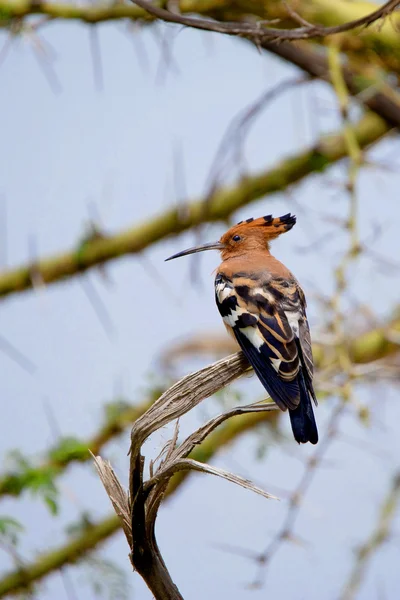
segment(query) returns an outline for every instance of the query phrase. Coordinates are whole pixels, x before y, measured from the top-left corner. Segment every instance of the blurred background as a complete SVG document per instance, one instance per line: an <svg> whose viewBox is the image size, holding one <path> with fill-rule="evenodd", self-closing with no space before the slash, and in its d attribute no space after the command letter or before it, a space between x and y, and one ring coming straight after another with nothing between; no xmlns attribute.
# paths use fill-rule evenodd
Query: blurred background
<svg viewBox="0 0 400 600"><path fill-rule="evenodd" d="M235 417L214 434L198 457L249 479L281 500L267 500L219 479L197 473L180 480L161 507L157 525L158 542L171 575L185 598L261 599L268 594L283 600L399 598L400 404L399 222L400 122L398 14L367 29L297 45L299 55L308 52L310 69L301 69L282 57L286 43L264 50L245 40L154 22L132 3L24 5L14 0L0 0L0 105L2 117L0 149L0 351L1 418L0 423L0 598L16 594L40 599L151 598L150 592L130 566L126 541L95 471L88 449L110 460L121 480L127 485L129 433L132 423L165 389L182 376L236 350L228 338L214 302L213 274L220 257L212 252L164 264L164 258L194 244L215 240L232 224L249 217L296 213L297 227L274 243L272 252L293 271L306 293L317 371L319 445L298 447L293 441L287 416L274 413L258 418ZM264 392L255 376L246 376L203 403L181 420L180 438L229 406L262 400ZM281 19L279 26L295 27L283 3L199 2L181 3L180 10L223 20L256 18ZM372 11L377 5L339 0L334 9L327 0L297 1L296 10L306 19L326 25L339 24ZM147 458L156 457L173 433L167 426L146 443ZM313 55L326 61L321 78L313 77Z"/></svg>

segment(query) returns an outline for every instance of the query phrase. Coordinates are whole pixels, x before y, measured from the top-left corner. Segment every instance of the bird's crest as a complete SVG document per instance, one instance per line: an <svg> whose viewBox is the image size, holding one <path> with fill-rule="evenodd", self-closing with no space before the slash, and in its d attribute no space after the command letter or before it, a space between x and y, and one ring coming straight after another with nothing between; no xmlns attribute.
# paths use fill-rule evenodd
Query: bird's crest
<svg viewBox="0 0 400 600"><path fill-rule="evenodd" d="M296 224L296 216L289 214L274 218L270 215L264 216L256 219L250 218L237 224L232 227L221 237L220 242L224 248L222 251L223 260L229 256L236 255L238 251L248 250L251 251L263 249L269 249L269 242L273 240L283 233L289 231Z"/></svg>
<svg viewBox="0 0 400 600"><path fill-rule="evenodd" d="M273 238L289 230L296 224L296 216L289 213L288 214L275 218L271 215L267 215L256 219L252 218L249 218L244 221L241 221L231 229L236 228L239 226L243 227L247 229L255 227L262 227L267 235L271 233Z"/></svg>

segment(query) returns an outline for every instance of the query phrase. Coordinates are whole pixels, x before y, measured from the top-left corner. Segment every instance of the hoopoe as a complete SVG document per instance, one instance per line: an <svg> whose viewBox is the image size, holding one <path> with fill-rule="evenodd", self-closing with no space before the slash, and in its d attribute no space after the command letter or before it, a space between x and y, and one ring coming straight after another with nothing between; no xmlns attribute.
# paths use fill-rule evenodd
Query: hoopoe
<svg viewBox="0 0 400 600"><path fill-rule="evenodd" d="M220 251L222 262L216 271L215 286L216 303L228 332L233 335L269 395L283 411L289 410L291 424L295 440L299 443L318 443L318 433L313 411L311 399L317 404L312 382L313 378L313 359L309 327L306 314L306 300L300 285L290 271L270 253L270 241L291 229L296 224L296 216L289 214L276 218L269 215L256 219L250 218L232 227L216 242L206 244L180 252L165 260L169 260L201 251L215 249Z"/></svg>

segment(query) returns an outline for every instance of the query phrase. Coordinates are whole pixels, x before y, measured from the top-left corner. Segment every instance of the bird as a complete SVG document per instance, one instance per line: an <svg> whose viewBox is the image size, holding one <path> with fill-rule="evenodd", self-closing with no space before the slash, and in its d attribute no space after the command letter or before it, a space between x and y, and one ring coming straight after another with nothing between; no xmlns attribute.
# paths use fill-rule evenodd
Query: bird
<svg viewBox="0 0 400 600"><path fill-rule="evenodd" d="M233 226L217 241L190 248L168 257L167 261L206 250L220 250L222 262L216 270L215 283L215 298L219 312L228 331L234 338L270 397L282 411L288 410L294 438L299 443L318 443L318 432L312 404L318 405L313 386L313 360L310 331L306 313L306 300L302 288L290 270L270 253L270 242L282 234L292 229L296 222L296 216L289 213L279 217L269 215L258 218L249 218Z"/></svg>

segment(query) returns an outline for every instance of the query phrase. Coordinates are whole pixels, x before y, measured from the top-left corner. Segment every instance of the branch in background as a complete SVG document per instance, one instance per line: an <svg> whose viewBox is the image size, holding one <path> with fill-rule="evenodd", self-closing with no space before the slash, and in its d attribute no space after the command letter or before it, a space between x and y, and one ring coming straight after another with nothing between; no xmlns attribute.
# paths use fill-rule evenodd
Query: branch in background
<svg viewBox="0 0 400 600"><path fill-rule="evenodd" d="M236 114L231 120L221 139L216 152L207 178L209 181L205 195L204 206L204 213L207 214L208 205L211 200L223 181L224 172L229 173L229 169L233 172L241 173L241 164L244 164L244 144L249 135L251 127L254 127L255 121L271 102L276 101L281 95L294 87L310 82L312 78L303 75L285 79L273 87L269 86L258 98Z"/></svg>
<svg viewBox="0 0 400 600"><path fill-rule="evenodd" d="M303 26L292 29L274 28L268 26L268 23L260 21L255 23L250 23L238 21L232 22L218 22L196 17L190 17L162 8L145 0L130 0L153 16L164 21L182 25L200 30L219 33L234 36L238 36L252 40L257 44L270 40L276 42L299 40L314 38L321 38L346 32L358 28L368 26L380 19L386 17L392 13L400 3L400 0L390 0L380 7L363 17L340 25L325 27L307 22L293 10L287 7L288 12L294 22Z"/></svg>
<svg viewBox="0 0 400 600"><path fill-rule="evenodd" d="M331 81L328 60L318 52L311 50L309 44L294 45L283 40L300 40L310 36L300 29L295 30L269 29L269 33L258 24L236 23L227 22L216 23L207 20L189 17L160 8L144 0L131 0L154 16L166 21L210 31L240 36L251 41L259 48L261 47L291 62L311 75L329 82ZM362 92L370 92L362 98L362 103L378 114L393 126L400 127L400 100L392 89L387 95L381 92L382 82L366 76L363 72L357 72L347 67L343 67L342 71L344 80L351 94L358 95ZM337 27L322 28L326 32L320 36L339 32L345 25ZM395 9L400 2L387 3L378 9L385 11ZM306 25L304 29L314 29L313 37L315 37L315 27ZM368 16L357 20L358 26ZM297 14L289 10L292 17ZM279 45L275 42L279 40Z"/></svg>
<svg viewBox="0 0 400 600"><path fill-rule="evenodd" d="M355 337L347 340L347 348L352 364L364 364L383 359L400 352L400 306L393 310L393 316L387 323L359 334ZM217 354L224 355L229 352L234 352L237 347L235 342L227 335L216 335L212 333L203 332L199 335L194 335L187 339L168 346L168 353L161 355L161 360L165 368L170 368L179 358L203 355L213 356ZM317 370L328 365L334 367L338 362L338 351L334 343L325 345L317 342L313 342L313 348L314 362Z"/></svg>
<svg viewBox="0 0 400 600"><path fill-rule="evenodd" d="M151 22L155 19L139 7L122 3L78 5L49 2L31 2L27 0L0 0L0 27L9 28L11 36L24 31L25 18L31 15L45 15L34 23L35 29L56 20L75 20L90 24L95 24L123 19L135 22ZM378 26L361 30L361 34L356 35L352 32L339 34L341 49L354 59L364 66L368 65L380 68L384 65L389 70L400 73L400 37L398 33L400 22L400 15L396 12ZM234 2L215 0L182 0L176 3L179 14L189 13L212 17L221 21L237 21L257 17L270 22L278 20L283 26L290 27L298 25L284 2L276 1L266 3L261 0L255 0L250 3L246 0L238 0ZM365 2L360 3L343 0L335 0L334 4L329 0L296 0L295 7L305 20L316 22L325 26L333 26L362 18L376 9L376 4Z"/></svg>
<svg viewBox="0 0 400 600"><path fill-rule="evenodd" d="M400 73L400 38L398 34L400 22L400 14L396 12L377 27L373 27L357 32L342 33L339 37L341 49L351 57L361 61L362 66L373 63L379 66L385 65L389 69ZM348 2L348 0L337 0L333 3L329 0L292 0L289 5L295 7L297 12L308 21L312 21L328 27L343 23L360 18L376 8L376 4L368 2ZM296 21L290 15L284 2L279 1L263 2L251 2L251 9L247 0L236 0L232 6L225 3L220 7L208 10L209 14L221 20L238 20L246 16L249 12L267 20L278 20L287 27L296 26ZM196 9L196 2L192 0L193 12L202 12Z"/></svg>
<svg viewBox="0 0 400 600"><path fill-rule="evenodd" d="M35 561L25 564L23 570L19 568L3 576L0 580L0 598L19 593L23 590L28 588L62 567L75 562L80 558L91 551L119 531L121 525L117 515L110 515L102 520L92 525L73 540L38 557ZM195 460L202 461L209 460L220 450L237 439L243 434L264 423L269 416L276 418L279 414L275 411L271 413L256 413L243 415L226 423L210 435L200 446L196 447L189 456ZM173 494L189 475L189 471L181 471L172 480L166 492L166 496Z"/></svg>
<svg viewBox="0 0 400 600"><path fill-rule="evenodd" d="M10 595L14 595L24 590L29 590L33 584L38 582L49 574L57 570L66 565L74 563L87 553L92 551L100 542L106 540L119 529L120 525L118 518L112 515L95 524L86 527L82 534L66 544L46 553L41 554L35 561L29 564L20 565L19 568L5 575L0 581L0 598Z"/></svg>
<svg viewBox="0 0 400 600"><path fill-rule="evenodd" d="M316 450L308 460L303 474L297 487L291 492L288 503L285 517L276 534L272 537L264 551L255 558L259 566L259 572L258 576L252 586L258 588L262 587L265 582L266 568L281 547L284 542L294 542L298 541L295 535L294 530L300 511L302 502L315 477L317 470L334 440L337 433L338 422L344 411L346 404L342 401L332 412L326 434L320 442Z"/></svg>
<svg viewBox="0 0 400 600"><path fill-rule="evenodd" d="M137 405L118 402L106 406L106 410L111 413L105 422L91 438L84 440L73 438L62 438L57 446L50 449L41 464L20 470L16 470L3 474L0 478L0 496L18 496L28 489L32 480L47 480L47 475L53 479L62 474L71 463L88 461L90 458L89 449L94 453L98 453L104 445L122 433L141 415L145 412L162 391L156 390L149 395L149 400Z"/></svg>
<svg viewBox="0 0 400 600"><path fill-rule="evenodd" d="M385 328L378 332L378 337L375 332L370 332L366 334L369 341L366 346L365 343L360 343L358 348L360 357L362 362L369 360L368 356L376 356L376 354L380 354L385 357L387 354L395 351L398 347L398 332L397 336L391 335L393 331L389 331ZM371 91L375 87L375 83L370 80L364 80L361 87L357 84L361 83L354 80L355 85L354 90L354 94L358 94L360 90L367 90ZM389 112L387 112L388 106L384 104L380 103L380 110L382 110L382 105L385 112L386 110L386 118L392 123L398 124L397 115L393 122L393 113L391 116L390 111L394 110L396 114L396 102L393 103L389 104ZM308 66L304 69L308 72L309 67L314 69L315 65L313 60L311 56L311 60L308 60ZM361 46L363 43L363 39L367 38L370 34L370 32L364 32L365 34L363 38L359 38ZM63 470L64 466L70 462L70 460L68 457L68 462L64 463L60 463L59 458L60 470ZM31 270L31 277L33 274L32 272L36 273L36 263ZM388 23L385 23L383 30L387 31L387 27ZM40 5L40 3L32 3L32 6ZM81 458L71 458L71 460L81 460ZM382 94L375 94L375 101L377 96L382 96ZM324 78L327 76L322 73L322 77ZM353 72L350 77L355 77ZM238 419L238 423L242 421L242 419ZM376 35L373 31L371 35ZM85 455L87 456L86 448L85 450ZM313 4L313 2L310 2L309 5ZM400 330L400 327L398 327L397 331ZM353 3L348 3L346 4L350 5ZM300 5L296 4L296 8ZM352 36L348 36L349 40ZM356 39L354 35L352 39ZM175 477L174 481L178 480ZM110 8L113 10L114 6ZM340 4L340 0L339 0L338 4ZM273 2L268 4L274 4ZM110 7L104 7L107 9ZM354 355L357 356L357 353ZM384 101L385 103L385 96ZM379 103L378 106L379 109Z"/></svg>
<svg viewBox="0 0 400 600"><path fill-rule="evenodd" d="M400 128L400 98L392 88L385 94L385 85L383 81L374 79L364 74L362 70L356 71L342 64L342 75L349 92L359 100L362 104L378 114L394 127ZM317 50L313 50L309 44L300 43L296 44L283 43L278 45L270 42L263 42L261 47L295 65L310 75L331 83L331 77L327 58Z"/></svg>
<svg viewBox="0 0 400 600"><path fill-rule="evenodd" d="M342 38L346 43L349 38L349 46L358 51L366 45L373 47L379 43L379 49L389 55L394 55L399 44L396 30L397 14L393 14L395 22L385 22L379 27L379 31L363 30L362 35L345 34L346 30L361 24L366 24L370 21L385 15L385 10L393 10L392 4L396 5L396 2L388 2L382 7L377 8L373 3L349 3L344 0L336 0L335 5L326 0L315 0L308 2L302 0L296 1L296 9L301 15L301 21L289 5L282 2L252 2L250 6L248 2L239 0L231 4L217 0L181 0L178 4L178 14L193 13L218 17L222 13L222 21L231 20L239 21L251 14L270 22L278 20L292 28L298 26L300 20L305 32L294 33L289 28L288 32L295 35L312 34L313 28L318 32L342 33ZM7 26L10 22L36 14L45 15L51 19L78 20L91 24L120 19L141 20L152 20L151 16L143 9L122 4L100 5L75 5L47 2L31 2L27 0L1 0L0 5L0 26ZM309 21L315 21L319 25L311 25Z"/></svg>
<svg viewBox="0 0 400 600"><path fill-rule="evenodd" d="M389 538L391 533L391 525L396 516L398 507L400 502L400 472L397 472L393 478L391 487L381 507L377 524L375 529L365 543L356 550L356 560L348 580L340 596L340 600L353 600L357 594L366 572L369 562L373 556Z"/></svg>
<svg viewBox="0 0 400 600"><path fill-rule="evenodd" d="M23 570L19 568L0 579L0 598L18 593L36 583L62 567L76 562L81 557L90 552L117 532L120 528L120 522L117 516L110 515L99 522L93 524L86 530L72 541L41 555L33 562L24 565ZM278 412L266 413L256 413L243 415L226 423L215 431L199 446L194 449L190 456L194 459L202 462L208 461L220 450L237 439L243 434L266 422L267 417L275 419L279 416ZM166 496L171 495L183 482L190 473L186 471L180 471L172 480L166 492ZM367 332L366 337L370 336L372 341L380 337ZM360 337L359 343L361 351L364 344ZM376 345L377 350L382 348L381 342ZM400 322L397 328L400 332Z"/></svg>
<svg viewBox="0 0 400 600"><path fill-rule="evenodd" d="M50 450L42 463L29 469L5 474L0 477L0 496L10 495L18 496L28 489L30 480L34 477L41 480L46 480L48 475L54 478L62 474L71 463L88 461L90 458L89 449L95 454L99 453L102 447L133 424L149 407L160 394L160 390L154 390L147 401L136 406L111 404L112 414L94 435L87 440L73 440L66 445L62 439L59 446ZM353 339L348 339L348 352L353 364L365 364L392 356L400 351L399 337L400 331L400 320L397 309L394 313L394 317L385 324L360 334ZM214 355L216 348L221 355L236 351L236 346L230 337L203 333L199 338L195 336L189 339L170 346L167 357L161 356L162 363L168 368L181 357L201 354ZM338 363L338 351L335 345L325 345L314 342L313 349L316 368L333 367ZM263 417L270 420L278 417L272 413Z"/></svg>
<svg viewBox="0 0 400 600"><path fill-rule="evenodd" d="M398 353L400 349L400 306L394 312L394 317L385 325L367 332L357 337L350 346L348 350L350 359L352 363L358 363L363 364L382 359L392 354Z"/></svg>
<svg viewBox="0 0 400 600"><path fill-rule="evenodd" d="M218 189L209 202L206 215L204 209L204 200L188 203L169 210L141 224L114 235L103 235L99 238L85 241L72 251L0 273L0 297L26 290L32 289L34 275L47 284L77 275L88 269L125 255L137 253L173 234L178 234L204 222L213 222L227 219L238 209L261 197L284 189L313 173L321 172L330 165L347 156L347 149L344 132L324 136L311 147L283 160L276 166L261 173L244 178L235 186ZM391 126L375 114L366 114L354 127L354 133L360 147L364 148L375 142L391 130Z"/></svg>

